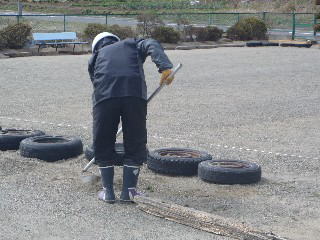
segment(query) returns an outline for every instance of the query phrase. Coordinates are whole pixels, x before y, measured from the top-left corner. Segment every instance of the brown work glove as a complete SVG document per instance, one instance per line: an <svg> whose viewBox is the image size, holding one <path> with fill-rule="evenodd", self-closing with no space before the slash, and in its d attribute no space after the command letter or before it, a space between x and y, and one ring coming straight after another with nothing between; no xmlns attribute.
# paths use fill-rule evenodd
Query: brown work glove
<svg viewBox="0 0 320 240"><path fill-rule="evenodd" d="M166 69L168 70L163 70L162 73L160 81L160 85L164 84L168 85L171 84L174 79L174 77L172 77L168 78L168 77L173 71L170 69Z"/></svg>

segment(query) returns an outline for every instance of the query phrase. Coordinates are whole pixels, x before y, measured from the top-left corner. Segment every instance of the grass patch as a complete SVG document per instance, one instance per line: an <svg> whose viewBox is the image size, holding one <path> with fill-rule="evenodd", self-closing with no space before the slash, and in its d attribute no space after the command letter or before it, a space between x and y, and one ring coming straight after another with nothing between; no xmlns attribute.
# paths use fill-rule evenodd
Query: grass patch
<svg viewBox="0 0 320 240"><path fill-rule="evenodd" d="M316 8L313 1L308 0L286 1L277 0L267 1L238 1L234 0L230 1L222 0L200 0L198 4L189 0L137 0L122 0L118 1L102 0L89 0L71 1L71 0L62 2L49 0L44 0L31 2L33 1L24 2L24 11L36 11L44 13L54 13L77 14L89 13L92 14L119 13L140 13L146 10L154 10L166 12L177 12L186 11L193 12L206 11L210 12L215 11L250 12L258 11L281 12L290 12L294 11L299 12L313 12ZM17 11L16 2L0 0L1 9L6 10L12 10Z"/></svg>

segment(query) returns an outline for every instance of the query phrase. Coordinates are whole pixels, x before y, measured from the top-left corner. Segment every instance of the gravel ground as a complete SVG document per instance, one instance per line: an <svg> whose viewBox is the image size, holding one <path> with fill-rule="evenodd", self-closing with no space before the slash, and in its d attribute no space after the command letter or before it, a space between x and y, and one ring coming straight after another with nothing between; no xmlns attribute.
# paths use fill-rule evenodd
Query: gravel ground
<svg viewBox="0 0 320 240"><path fill-rule="evenodd" d="M205 183L196 177L172 177L156 174L143 167L138 186L150 196L173 202L247 223L256 228L293 239L319 240L320 228L320 185L319 181L320 159L320 109L319 63L320 59L319 49L276 48L222 48L209 50L175 51L167 52L174 63L182 62L184 66L173 85L163 90L150 105L148 111L148 145L151 150L164 147L189 147L210 152L215 158L248 160L259 163L263 170L263 180L258 184L242 186L238 185L228 186ZM109 205L97 200L95 196L100 184L88 185L80 181L81 169L87 162L82 155L75 159L50 163L20 157L17 151L0 152L0 239L150 239L228 239L154 217L139 211L135 206ZM75 56L63 56L2 59L0 66L0 125L4 127L30 128L44 130L47 134L80 136L86 146L91 143L91 86L86 69L89 55ZM145 65L148 86L150 92L157 87L159 77L154 65L149 60ZM121 191L121 168L116 171L116 191ZM92 167L91 172L97 173L97 169Z"/></svg>

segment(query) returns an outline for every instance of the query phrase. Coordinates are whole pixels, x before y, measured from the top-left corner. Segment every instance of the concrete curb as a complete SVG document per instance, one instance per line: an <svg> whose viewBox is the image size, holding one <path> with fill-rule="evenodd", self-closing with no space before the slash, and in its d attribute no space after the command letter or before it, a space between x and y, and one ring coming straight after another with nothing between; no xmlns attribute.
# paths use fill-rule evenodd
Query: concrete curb
<svg viewBox="0 0 320 240"><path fill-rule="evenodd" d="M0 53L0 59L6 59L10 57Z"/></svg>
<svg viewBox="0 0 320 240"><path fill-rule="evenodd" d="M30 52L6 52L8 53L4 53L2 54L9 58L10 56L10 58L21 57L28 57L34 55Z"/></svg>
<svg viewBox="0 0 320 240"><path fill-rule="evenodd" d="M71 55L81 55L88 54L88 52L86 51L79 51L75 52L71 51L61 51L55 52L57 51L49 52L42 52L40 51L39 53L35 51L31 51L17 52L8 50L10 51L6 52L0 53L0 59L12 58L21 57L41 56L52 56Z"/></svg>
<svg viewBox="0 0 320 240"><path fill-rule="evenodd" d="M244 42L243 44L224 44L210 45L206 45L190 46L178 46L173 49L177 50L185 50L202 49L208 49L224 47L244 47L246 46Z"/></svg>
<svg viewBox="0 0 320 240"><path fill-rule="evenodd" d="M312 44L304 43L292 43L288 42L290 43L283 42L285 43L281 43L280 46L283 47L293 47L304 48L308 48L312 47Z"/></svg>
<svg viewBox="0 0 320 240"><path fill-rule="evenodd" d="M0 53L0 59L3 59L19 57L40 56L48 56L69 55L77 55L90 54L90 51L76 51L74 52L70 50L64 50L56 52L49 52L43 51L38 53L38 52L34 50L22 52L12 52L14 51L10 52L4 52ZM208 45L184 46L183 45L177 46L167 46L163 48L166 50L184 50L205 49L209 49L227 47L253 47L251 46L247 46L251 44L249 42L246 42L242 43L238 43L234 44L232 43L222 44ZM299 43L285 42L280 42L278 46L287 47L291 46L292 47L308 47L310 46L305 46L306 44ZM262 46L260 47L266 47L265 42L262 42Z"/></svg>
<svg viewBox="0 0 320 240"><path fill-rule="evenodd" d="M217 45L220 47L244 47L247 45L245 43L241 43L239 44L225 44Z"/></svg>

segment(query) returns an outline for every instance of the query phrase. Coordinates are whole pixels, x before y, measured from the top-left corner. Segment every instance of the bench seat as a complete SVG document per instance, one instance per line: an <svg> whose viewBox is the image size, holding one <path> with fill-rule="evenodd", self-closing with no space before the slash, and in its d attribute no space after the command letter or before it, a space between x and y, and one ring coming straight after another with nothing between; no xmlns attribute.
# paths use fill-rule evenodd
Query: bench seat
<svg viewBox="0 0 320 240"><path fill-rule="evenodd" d="M47 46L51 46L56 48L56 52L59 47L64 47L67 45L72 45L73 43L73 53L75 49L75 45L88 44L88 42L80 41L78 39L75 32L60 32L58 33L33 33L33 43L38 46L38 51L39 53L41 47Z"/></svg>

